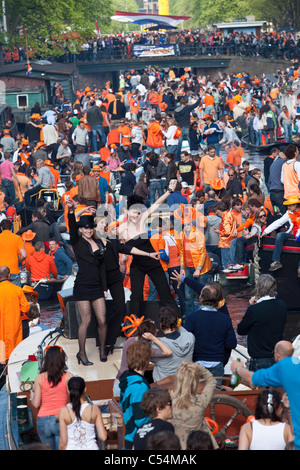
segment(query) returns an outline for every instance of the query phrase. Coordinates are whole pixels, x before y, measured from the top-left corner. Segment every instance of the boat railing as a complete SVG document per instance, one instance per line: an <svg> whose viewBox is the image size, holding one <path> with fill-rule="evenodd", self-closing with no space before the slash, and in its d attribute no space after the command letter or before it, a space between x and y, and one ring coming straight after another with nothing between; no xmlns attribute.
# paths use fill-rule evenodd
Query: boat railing
<svg viewBox="0 0 300 470"><path fill-rule="evenodd" d="M51 338L52 341L56 343L56 342L60 336L64 336L64 333L62 329L58 327L54 328L56 329L49 331L38 346L37 349L37 358L38 360L39 370L40 372L42 367L44 356L44 349L47 338ZM52 337L56 334L55 338Z"/></svg>

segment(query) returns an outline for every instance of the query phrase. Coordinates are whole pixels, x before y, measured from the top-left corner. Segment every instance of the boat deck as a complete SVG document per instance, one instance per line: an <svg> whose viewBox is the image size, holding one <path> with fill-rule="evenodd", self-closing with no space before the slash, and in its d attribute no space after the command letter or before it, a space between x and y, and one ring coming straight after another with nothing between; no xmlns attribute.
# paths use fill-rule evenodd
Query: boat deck
<svg viewBox="0 0 300 470"><path fill-rule="evenodd" d="M92 399L99 400L112 398L112 391L113 383L121 362L122 349L122 345L125 340L123 337L119 337L113 354L109 354L107 362L100 362L99 355L99 351L97 347L95 338L87 338L86 345L86 350L89 360L93 362L93 366L84 366L78 363L76 356L78 349L78 339L70 339L54 334L52 338L48 337L49 344L56 344L62 346L67 356L68 362L68 370L75 375L82 376L87 383L88 393ZM51 330L44 330L31 335L25 340L17 346L11 355L8 365L9 380L11 392L16 393L20 393L20 372L23 364L31 354L37 356L38 347L44 338Z"/></svg>

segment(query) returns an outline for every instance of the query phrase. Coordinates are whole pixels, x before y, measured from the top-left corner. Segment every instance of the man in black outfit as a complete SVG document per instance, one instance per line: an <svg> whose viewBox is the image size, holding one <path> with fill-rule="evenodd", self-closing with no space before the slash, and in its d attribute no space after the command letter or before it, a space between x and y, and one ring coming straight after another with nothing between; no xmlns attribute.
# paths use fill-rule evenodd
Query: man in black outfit
<svg viewBox="0 0 300 470"><path fill-rule="evenodd" d="M261 368L268 368L274 364L274 350L276 343L283 339L283 334L287 316L287 308L285 302L280 299L276 299L277 291L276 281L270 274L264 274L259 277L256 286L256 295L249 300L250 305L247 310L241 321L237 326L237 331L238 335L247 335L248 351L250 358L249 371L255 371Z"/></svg>

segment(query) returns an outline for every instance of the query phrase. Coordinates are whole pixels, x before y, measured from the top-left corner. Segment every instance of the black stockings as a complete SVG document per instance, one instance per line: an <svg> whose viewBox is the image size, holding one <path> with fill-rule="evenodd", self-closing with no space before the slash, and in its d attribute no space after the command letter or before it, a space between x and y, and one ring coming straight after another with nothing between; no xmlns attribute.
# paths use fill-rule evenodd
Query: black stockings
<svg viewBox="0 0 300 470"><path fill-rule="evenodd" d="M78 329L78 333L79 353L82 359L86 362L87 358L85 348L87 333L88 328L91 321L92 311L92 306L97 320L98 326L98 335L100 342L101 353L105 353L104 352L107 330L106 317L106 313L105 298L99 298L92 301L77 301L77 306L80 314L81 322Z"/></svg>

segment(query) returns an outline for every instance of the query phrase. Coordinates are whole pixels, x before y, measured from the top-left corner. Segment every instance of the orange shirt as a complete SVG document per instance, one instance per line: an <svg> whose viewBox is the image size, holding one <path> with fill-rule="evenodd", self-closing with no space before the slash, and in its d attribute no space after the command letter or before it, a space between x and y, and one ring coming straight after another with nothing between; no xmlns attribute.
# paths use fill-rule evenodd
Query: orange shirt
<svg viewBox="0 0 300 470"><path fill-rule="evenodd" d="M9 230L4 230L0 235L0 248L1 246L0 255L0 266L7 266L10 270L11 274L19 274L19 263L18 256L19 250L24 249L24 242L20 236L13 233Z"/></svg>
<svg viewBox="0 0 300 470"><path fill-rule="evenodd" d="M119 125L118 130L120 133L121 143L124 145L130 145L131 141L130 142L131 131L130 127L125 125L124 126L120 126Z"/></svg>
<svg viewBox="0 0 300 470"><path fill-rule="evenodd" d="M200 164L200 168L203 172L203 179L202 183L205 184L210 184L210 182L214 179L219 177L219 172L223 167L223 163L220 157L216 156L213 159L206 155L201 159Z"/></svg>
<svg viewBox="0 0 300 470"><path fill-rule="evenodd" d="M107 147L103 147L99 150L99 154L101 158L101 160L106 161L107 159L110 155L110 153L111 153L109 148Z"/></svg>
<svg viewBox="0 0 300 470"><path fill-rule="evenodd" d="M53 168L54 167L49 167L50 170L54 177L55 182L54 183L54 188L57 189L57 186L61 179L59 171ZM53 186L51 181L51 183L51 189Z"/></svg>
<svg viewBox="0 0 300 470"><path fill-rule="evenodd" d="M12 352L23 339L21 314L28 312L30 305L26 298L22 288L13 284L9 280L5 280L0 283L0 361L3 362L8 360Z"/></svg>
<svg viewBox="0 0 300 470"><path fill-rule="evenodd" d="M108 133L107 138L107 145L108 147L113 144L120 144L120 137L121 139L120 131L117 129L113 129Z"/></svg>

